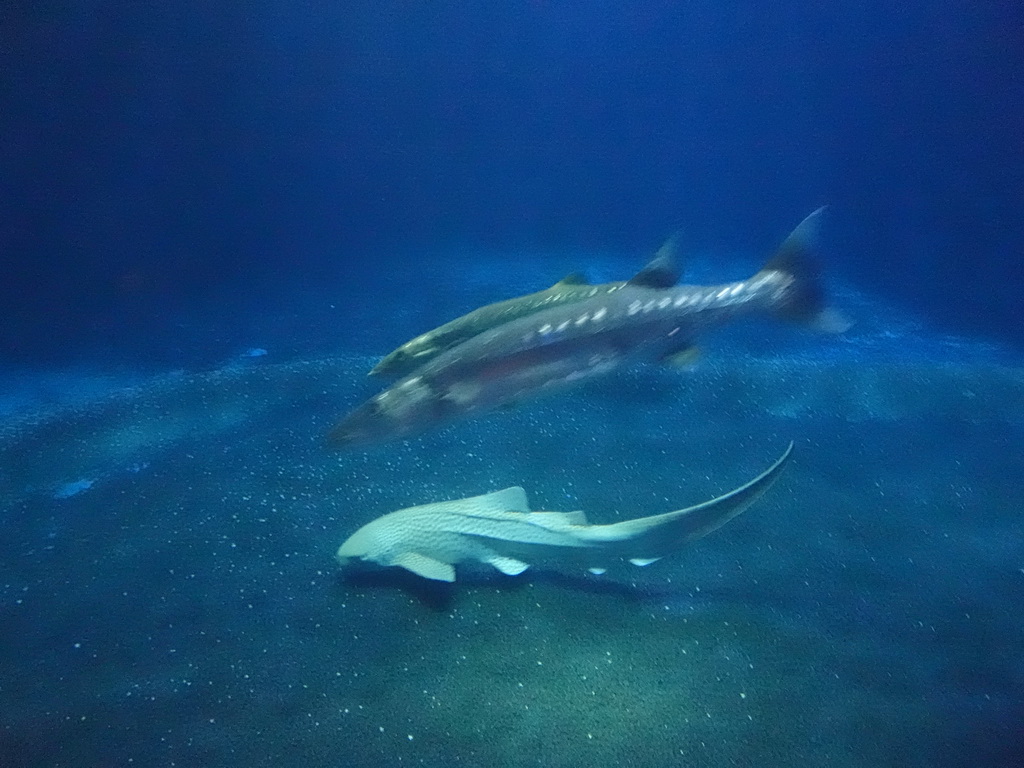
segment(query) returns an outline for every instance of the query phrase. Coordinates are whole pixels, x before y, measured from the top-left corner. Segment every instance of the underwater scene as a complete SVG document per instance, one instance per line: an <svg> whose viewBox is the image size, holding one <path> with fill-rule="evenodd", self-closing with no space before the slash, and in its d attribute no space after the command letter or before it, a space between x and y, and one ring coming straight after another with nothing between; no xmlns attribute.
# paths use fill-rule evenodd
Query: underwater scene
<svg viewBox="0 0 1024 768"><path fill-rule="evenodd" d="M385 3L151 7L99 2L15 9L4 46L0 233L0 768L147 766L399 767L760 766L1007 768L1024 765L1024 361L1020 114L1005 107L1018 95L1015 10L961 3L822 7L805 4L619 3L403 4Z"/></svg>
<svg viewBox="0 0 1024 768"><path fill-rule="evenodd" d="M420 437L340 454L324 449L324 436L346 402L375 391L365 374L380 358L349 354L275 364L270 354L201 373L172 373L100 396L7 418L2 436L4 765L595 765L921 765L1014 765L1022 710L1021 519L1019 515L1024 374L994 349L907 325L876 326L868 320L837 337L755 324L710 340L702 358L685 371L644 364L562 393L448 426ZM722 495L765 471L794 442L783 474L745 514L701 541L644 568L614 560L601 575L556 560L512 577L480 563L460 564L455 584L423 578L402 568L339 567L335 551L358 527L394 510L522 486L535 510L584 511L592 523L611 523L687 507ZM843 291L843 308L854 317L878 316L866 299ZM491 292L466 288L466 307Z"/></svg>

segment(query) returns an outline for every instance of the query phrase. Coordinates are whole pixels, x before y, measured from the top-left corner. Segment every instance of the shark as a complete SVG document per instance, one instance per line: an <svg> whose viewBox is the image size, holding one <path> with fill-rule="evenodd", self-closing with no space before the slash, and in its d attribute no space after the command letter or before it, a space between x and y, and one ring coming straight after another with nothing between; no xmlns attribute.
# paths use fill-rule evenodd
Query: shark
<svg viewBox="0 0 1024 768"><path fill-rule="evenodd" d="M827 305L812 254L824 208L814 211L797 226L762 269L747 280L718 285L677 285L666 289L632 284L567 305L554 307L494 327L444 351L350 412L330 429L325 440L329 449L360 449L418 433L497 408L511 406L541 394L569 388L639 361L674 361L691 357L699 334L740 317L765 314L797 322L819 331L842 332L850 323Z"/></svg>
<svg viewBox="0 0 1024 768"><path fill-rule="evenodd" d="M788 461L794 447L791 442L781 457L760 475L734 490L700 504L675 511L608 524L590 524L583 512L530 511L524 488L517 486L478 496L411 507L383 515L358 529L337 549L337 559L342 567L354 561L364 561L387 567L397 566L427 579L454 583L456 576L455 565L466 562L484 563L511 577L539 564L558 564L581 567L600 575L615 561L626 560L637 566L646 566L713 532L746 510L775 483Z"/></svg>
<svg viewBox="0 0 1024 768"><path fill-rule="evenodd" d="M654 287L669 287L678 281L679 275L676 267L678 232L667 239L648 264L629 280L599 284L589 284L580 273L572 273L546 289L481 307L412 339L404 343L383 357L369 372L369 376L390 377L402 377L444 352L477 335L502 324L554 307L574 304L584 300L613 293L628 285Z"/></svg>

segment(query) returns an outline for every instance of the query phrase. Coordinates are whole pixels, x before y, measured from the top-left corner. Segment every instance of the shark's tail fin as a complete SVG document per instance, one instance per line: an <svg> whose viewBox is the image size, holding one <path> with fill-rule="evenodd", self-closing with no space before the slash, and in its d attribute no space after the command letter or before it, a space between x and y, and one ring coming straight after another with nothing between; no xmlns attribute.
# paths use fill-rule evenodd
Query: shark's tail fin
<svg viewBox="0 0 1024 768"><path fill-rule="evenodd" d="M785 292L785 297L776 310L779 316L825 332L839 333L848 329L852 323L837 311L827 306L819 268L813 254L816 248L822 219L827 207L823 206L810 214L796 227L779 247L775 254L762 268L760 274L781 273L787 276L791 281Z"/></svg>
<svg viewBox="0 0 1024 768"><path fill-rule="evenodd" d="M774 484L789 459L793 446L791 442L783 455L762 474L740 487L719 497L695 506L663 514L628 520L609 525L593 526L586 535L592 540L614 545L625 556L638 565L646 564L677 550L686 544L709 534L746 510Z"/></svg>

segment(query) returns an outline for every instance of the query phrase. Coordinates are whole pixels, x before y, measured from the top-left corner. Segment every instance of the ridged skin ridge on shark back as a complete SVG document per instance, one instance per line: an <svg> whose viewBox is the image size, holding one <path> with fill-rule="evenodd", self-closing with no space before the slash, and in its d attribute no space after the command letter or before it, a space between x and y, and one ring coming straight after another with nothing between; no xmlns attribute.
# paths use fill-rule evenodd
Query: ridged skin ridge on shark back
<svg viewBox="0 0 1024 768"><path fill-rule="evenodd" d="M570 305L550 308L491 328L438 355L350 413L328 433L327 444L335 448L358 447L404 437L471 415L583 382L638 361L673 359L686 354L701 333L744 315L769 314L798 321L820 330L843 330L823 301L824 294L811 256L822 212L821 208L805 219L784 242L775 256L759 272L747 280L715 286L689 285L658 289L629 283L613 292L597 295Z"/></svg>
<svg viewBox="0 0 1024 768"><path fill-rule="evenodd" d="M746 510L775 483L793 451L791 443L783 455L761 475L732 491L707 502L673 512L606 525L591 525L582 512L529 512L523 488L515 487L480 496L413 507L384 515L359 529L340 546L336 556L342 565L352 560L370 561L380 565L402 567L427 579L455 581L455 565L469 560L488 564L508 575L515 575L538 563L558 563L584 567L598 574L617 560L627 560L636 565L646 565L710 533Z"/></svg>
<svg viewBox="0 0 1024 768"><path fill-rule="evenodd" d="M600 295L612 293L629 284L663 288L672 286L678 281L676 238L674 234L659 250L651 261L630 280L596 285L587 283L581 275L573 273L545 290L484 306L406 342L388 354L368 374L372 376L398 377L407 375L436 356L478 334L500 325L553 307L569 305Z"/></svg>

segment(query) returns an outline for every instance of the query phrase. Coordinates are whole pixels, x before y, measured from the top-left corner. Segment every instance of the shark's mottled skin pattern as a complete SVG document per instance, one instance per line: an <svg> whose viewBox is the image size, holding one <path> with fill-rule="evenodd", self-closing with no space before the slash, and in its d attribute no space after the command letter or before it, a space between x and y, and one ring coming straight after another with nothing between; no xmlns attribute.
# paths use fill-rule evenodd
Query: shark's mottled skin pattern
<svg viewBox="0 0 1024 768"><path fill-rule="evenodd" d="M748 280L713 286L682 285L662 290L632 285L567 306L548 309L486 331L441 354L351 412L328 434L328 444L338 448L363 446L416 434L432 427L546 392L583 382L635 361L667 358L691 347L699 333L742 315L769 313L817 324L825 313L820 288L803 252L817 227L818 210L794 231L766 267Z"/></svg>
<svg viewBox="0 0 1024 768"><path fill-rule="evenodd" d="M582 512L530 512L524 490L518 486L481 496L414 507L384 515L358 529L341 546L336 555L342 565L352 560L370 561L380 565L402 567L425 578L451 582L455 580L455 565L468 560L488 564L508 575L518 574L535 564L558 563L584 567L598 574L615 561L627 560L636 565L647 565L710 533L747 509L777 480L792 451L792 444L767 471L739 488L703 504L663 514L604 525L589 524Z"/></svg>

